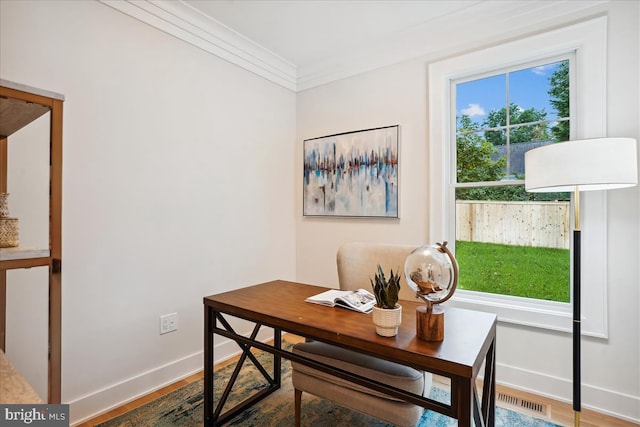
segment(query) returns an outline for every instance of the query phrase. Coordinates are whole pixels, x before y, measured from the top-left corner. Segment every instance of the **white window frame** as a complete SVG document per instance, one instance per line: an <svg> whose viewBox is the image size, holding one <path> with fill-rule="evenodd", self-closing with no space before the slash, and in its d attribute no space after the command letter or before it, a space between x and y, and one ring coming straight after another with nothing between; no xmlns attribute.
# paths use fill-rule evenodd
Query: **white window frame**
<svg viewBox="0 0 640 427"><path fill-rule="evenodd" d="M472 76L568 54L575 54L575 72L574 77L576 115L572 118L572 139L606 137L606 97L607 17L599 17L588 21L433 63L429 65L429 96L430 214L429 235L431 241L455 241L455 123L450 122L455 116L455 104L451 96L451 82ZM608 339L607 306L607 241L606 194L603 190L581 194L582 272L582 334ZM469 291L458 290L448 304L455 306L496 313L500 321L566 332L572 332L572 304Z"/></svg>

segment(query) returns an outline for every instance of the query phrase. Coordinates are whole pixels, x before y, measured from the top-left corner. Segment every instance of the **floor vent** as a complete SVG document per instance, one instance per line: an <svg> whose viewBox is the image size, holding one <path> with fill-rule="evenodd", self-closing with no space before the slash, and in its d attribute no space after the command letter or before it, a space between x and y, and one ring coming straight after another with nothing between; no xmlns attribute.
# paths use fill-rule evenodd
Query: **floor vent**
<svg viewBox="0 0 640 427"><path fill-rule="evenodd" d="M497 400L506 406L510 406L516 409L523 410L537 415L550 416L549 409L548 405L541 403L529 400L524 399L514 396L505 393L499 392L497 396Z"/></svg>

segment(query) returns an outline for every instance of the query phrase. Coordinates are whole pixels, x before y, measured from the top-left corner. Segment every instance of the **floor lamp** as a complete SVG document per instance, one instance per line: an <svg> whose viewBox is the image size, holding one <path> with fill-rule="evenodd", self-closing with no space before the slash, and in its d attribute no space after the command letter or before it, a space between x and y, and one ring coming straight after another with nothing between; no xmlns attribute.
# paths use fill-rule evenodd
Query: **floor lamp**
<svg viewBox="0 0 640 427"><path fill-rule="evenodd" d="M556 143L534 149L525 153L525 189L530 192L574 192L573 268L573 405L576 427L580 425L581 397L581 356L580 351L581 329L580 259L581 254L580 219L580 205L579 194L583 191L618 189L638 185L637 167L636 140L629 138L597 138Z"/></svg>

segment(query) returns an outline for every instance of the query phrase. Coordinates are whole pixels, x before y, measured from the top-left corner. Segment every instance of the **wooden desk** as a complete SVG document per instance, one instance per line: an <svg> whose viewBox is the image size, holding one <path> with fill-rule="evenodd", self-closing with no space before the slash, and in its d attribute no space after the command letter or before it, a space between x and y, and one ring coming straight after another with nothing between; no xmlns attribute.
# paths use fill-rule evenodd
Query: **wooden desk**
<svg viewBox="0 0 640 427"><path fill-rule="evenodd" d="M415 309L421 302L401 301L403 308L402 324L396 337L387 338L376 335L370 316L340 308L331 308L304 302L305 298L320 293L328 288L277 280L204 298L204 422L206 426L221 425L280 387L280 361L281 357L324 371L356 383L458 419L459 427L474 426L493 426L495 422L495 355L496 315L448 307L445 308L445 339L441 342L427 342L416 339ZM281 344L281 331L343 347L348 349L441 375L451 379L451 405L445 404L389 386L283 350ZM272 375L262 370L270 386L223 414L222 409L240 367L247 358L255 359L249 351L252 346L274 354L274 370ZM232 377L216 407L213 402L214 380L214 333L235 340L243 351L236 373ZM237 334L227 320L228 316L241 318L256 324L250 338ZM274 344L270 345L254 340L262 326L274 329ZM484 362L484 373L482 400L480 404L475 381Z"/></svg>

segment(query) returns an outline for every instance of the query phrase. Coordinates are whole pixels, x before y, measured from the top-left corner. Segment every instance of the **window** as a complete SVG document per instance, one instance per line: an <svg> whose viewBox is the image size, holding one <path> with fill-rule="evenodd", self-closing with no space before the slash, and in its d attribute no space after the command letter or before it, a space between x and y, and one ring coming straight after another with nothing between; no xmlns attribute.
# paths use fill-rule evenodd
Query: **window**
<svg viewBox="0 0 640 427"><path fill-rule="evenodd" d="M462 274L458 285L460 289L569 303L570 292L570 194L527 193L524 188L524 153L533 148L569 139L571 122L570 77L574 55L552 59L498 71L488 76L475 76L451 82L451 100L456 105L455 116L449 119L455 125L455 207L455 254Z"/></svg>
<svg viewBox="0 0 640 427"><path fill-rule="evenodd" d="M523 195L523 176L519 164L525 144L543 143L566 138L568 129L571 139L606 136L606 18L602 17L560 29L434 63L429 65L430 129L429 141L430 159L430 241L449 241L462 262L466 262L463 243L459 249L451 243L463 240L456 223L463 217L463 209L455 205L483 194L482 201L490 204L500 194L511 202ZM583 334L601 337L607 337L606 206L605 192L591 192L582 196L582 222ZM526 295L514 296L460 289L451 301L454 305L497 313L500 321L571 332L571 306L567 301L569 295L540 298ZM529 104L521 87L525 74L545 65L556 70L568 66L571 85L569 92L571 111L568 115L557 108L545 108L546 116L533 114L542 107ZM493 85L490 95L497 93L504 101L499 107L489 108L485 117L473 118L474 102L464 102L465 96L483 85ZM487 168L464 166L464 142L475 141L475 149L486 139L493 141L487 148L501 152L488 153ZM565 252L563 265L556 267L568 273L569 255ZM466 273L462 264L460 282L465 288ZM489 276L483 280L490 288L497 285ZM567 277L559 278L555 273L549 279L567 282ZM525 262L511 267L511 272L519 269Z"/></svg>

